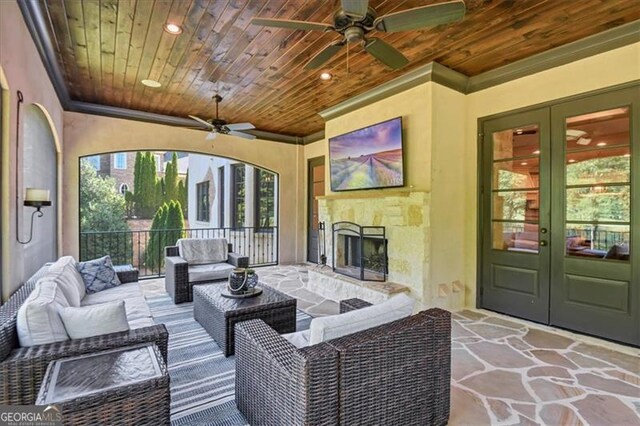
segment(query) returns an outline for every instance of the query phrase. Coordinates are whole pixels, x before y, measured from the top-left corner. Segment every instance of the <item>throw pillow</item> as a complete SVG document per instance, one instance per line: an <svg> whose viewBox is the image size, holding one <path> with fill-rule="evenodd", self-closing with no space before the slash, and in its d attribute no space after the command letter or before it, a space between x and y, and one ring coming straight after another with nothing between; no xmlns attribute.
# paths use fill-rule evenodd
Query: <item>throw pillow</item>
<svg viewBox="0 0 640 426"><path fill-rule="evenodd" d="M68 340L69 338L60 317L59 312L66 307L69 307L69 303L65 298L63 291L57 286L55 282L45 281L39 282L27 299L18 310L16 322L16 328L19 340L20 346L25 347L46 344Z"/></svg>
<svg viewBox="0 0 640 426"><path fill-rule="evenodd" d="M104 290L115 287L121 284L112 263L109 255L96 259L84 262L78 262L77 267L78 271L82 277L85 284L87 294L95 293Z"/></svg>
<svg viewBox="0 0 640 426"><path fill-rule="evenodd" d="M127 321L124 301L112 302L89 306L81 307L71 307L63 308L60 312L60 316L68 335L72 339L77 339L91 337L106 334L120 332L129 330L129 325Z"/></svg>

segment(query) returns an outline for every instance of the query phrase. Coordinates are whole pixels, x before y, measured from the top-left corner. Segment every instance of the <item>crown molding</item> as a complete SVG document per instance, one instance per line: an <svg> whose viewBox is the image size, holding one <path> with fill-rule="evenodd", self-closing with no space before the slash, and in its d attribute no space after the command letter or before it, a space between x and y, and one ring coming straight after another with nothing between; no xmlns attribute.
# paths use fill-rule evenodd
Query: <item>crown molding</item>
<svg viewBox="0 0 640 426"><path fill-rule="evenodd" d="M303 137L302 138L302 144L305 145L321 140L325 138L325 132L326 131L323 130L316 132Z"/></svg>
<svg viewBox="0 0 640 426"><path fill-rule="evenodd" d="M432 62L419 67L403 75L363 93L350 98L318 113L326 121L355 110L383 99L407 90L427 82L433 81L461 92L465 93L467 78L464 74L459 73L435 62Z"/></svg>
<svg viewBox="0 0 640 426"><path fill-rule="evenodd" d="M631 22L537 54L469 78L466 93L472 93L530 75L615 49L634 43L640 42L640 20Z"/></svg>

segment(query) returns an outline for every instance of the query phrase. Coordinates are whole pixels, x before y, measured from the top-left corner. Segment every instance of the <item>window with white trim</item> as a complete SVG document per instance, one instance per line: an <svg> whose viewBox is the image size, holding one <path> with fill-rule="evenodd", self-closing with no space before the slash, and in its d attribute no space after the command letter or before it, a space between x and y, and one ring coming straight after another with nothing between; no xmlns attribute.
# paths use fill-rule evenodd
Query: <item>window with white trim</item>
<svg viewBox="0 0 640 426"><path fill-rule="evenodd" d="M127 167L127 160L126 153L115 153L117 154L113 154L113 160L114 168L117 169L126 169Z"/></svg>
<svg viewBox="0 0 640 426"><path fill-rule="evenodd" d="M129 190L129 188L127 184L126 183L122 183L119 188L119 192L123 195L125 195Z"/></svg>
<svg viewBox="0 0 640 426"><path fill-rule="evenodd" d="M98 155L94 155L96 156L85 157L84 159L93 167L97 170L99 171L100 169L100 156Z"/></svg>

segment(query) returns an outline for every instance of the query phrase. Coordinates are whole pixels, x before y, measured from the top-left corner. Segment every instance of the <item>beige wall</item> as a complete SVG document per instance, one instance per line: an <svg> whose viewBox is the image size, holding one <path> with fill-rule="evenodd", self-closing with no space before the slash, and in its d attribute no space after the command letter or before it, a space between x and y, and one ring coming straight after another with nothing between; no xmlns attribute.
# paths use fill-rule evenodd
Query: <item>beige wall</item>
<svg viewBox="0 0 640 426"><path fill-rule="evenodd" d="M467 306L476 306L476 275L477 251L476 247L477 229L477 135L478 131L477 124L478 119L483 117L608 87L640 79L640 43L631 45L587 58L468 95L466 99L466 148L460 155L464 155L465 173L464 181L465 195L464 210L465 232L465 280L468 284L466 302Z"/></svg>
<svg viewBox="0 0 640 426"><path fill-rule="evenodd" d="M297 262L299 256L301 212L297 204L300 197L299 158L302 148L298 146L261 140L250 141L243 139L221 135L213 142L205 141L205 133L201 131L156 124L76 113L66 112L64 121L65 149L63 154L65 183L63 190L64 215L63 220L63 254L77 256L79 251L79 213L78 199L79 157L106 152L113 152L131 150L175 150L197 152L230 158L249 163L271 170L279 174L279 238L279 258L282 263Z"/></svg>
<svg viewBox="0 0 640 426"><path fill-rule="evenodd" d="M16 2L12 1L0 1L0 85L2 89L2 163L1 167L2 201L1 199L2 218L3 260L2 264L3 294L5 300L27 277L23 276L27 260L22 258L26 248L16 242L15 207L16 187L15 183L16 165L15 159L16 151L16 93L19 89L24 95L21 118L27 105L36 104L42 109L50 124L56 140L58 153L62 149L63 123L63 111L23 19ZM26 237L28 224L21 221L20 228ZM24 146L22 138L25 132L20 128L20 147ZM60 208L59 200L53 200L53 208ZM19 193L20 203L24 194L21 187ZM20 170L20 187L24 179ZM19 213L25 208L20 206Z"/></svg>

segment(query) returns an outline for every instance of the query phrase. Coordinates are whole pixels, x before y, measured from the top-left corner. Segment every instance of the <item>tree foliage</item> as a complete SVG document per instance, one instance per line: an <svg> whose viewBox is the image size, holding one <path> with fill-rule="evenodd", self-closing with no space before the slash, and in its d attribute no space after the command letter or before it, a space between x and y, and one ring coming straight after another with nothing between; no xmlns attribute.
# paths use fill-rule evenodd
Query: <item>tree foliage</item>
<svg viewBox="0 0 640 426"><path fill-rule="evenodd" d="M151 218L159 205L158 194L158 182L156 171L156 164L155 157L152 152L137 152L134 169L134 195L133 200L135 213L138 218Z"/></svg>
<svg viewBox="0 0 640 426"><path fill-rule="evenodd" d="M184 231L184 218L182 212L182 207L178 201L171 201L169 204L165 203L159 208L154 216L150 232L151 234L145 253L145 264L147 268L154 269L162 267L164 260L164 247L175 245L178 239L183 237Z"/></svg>
<svg viewBox="0 0 640 426"><path fill-rule="evenodd" d="M80 165L80 228L82 241L80 259L85 260L103 256L109 254L115 264L129 263L128 257L131 252L131 241L128 235L129 228L126 221L126 210L125 197L116 190L115 180L110 177L103 177L98 175L96 170L87 161L83 160Z"/></svg>

